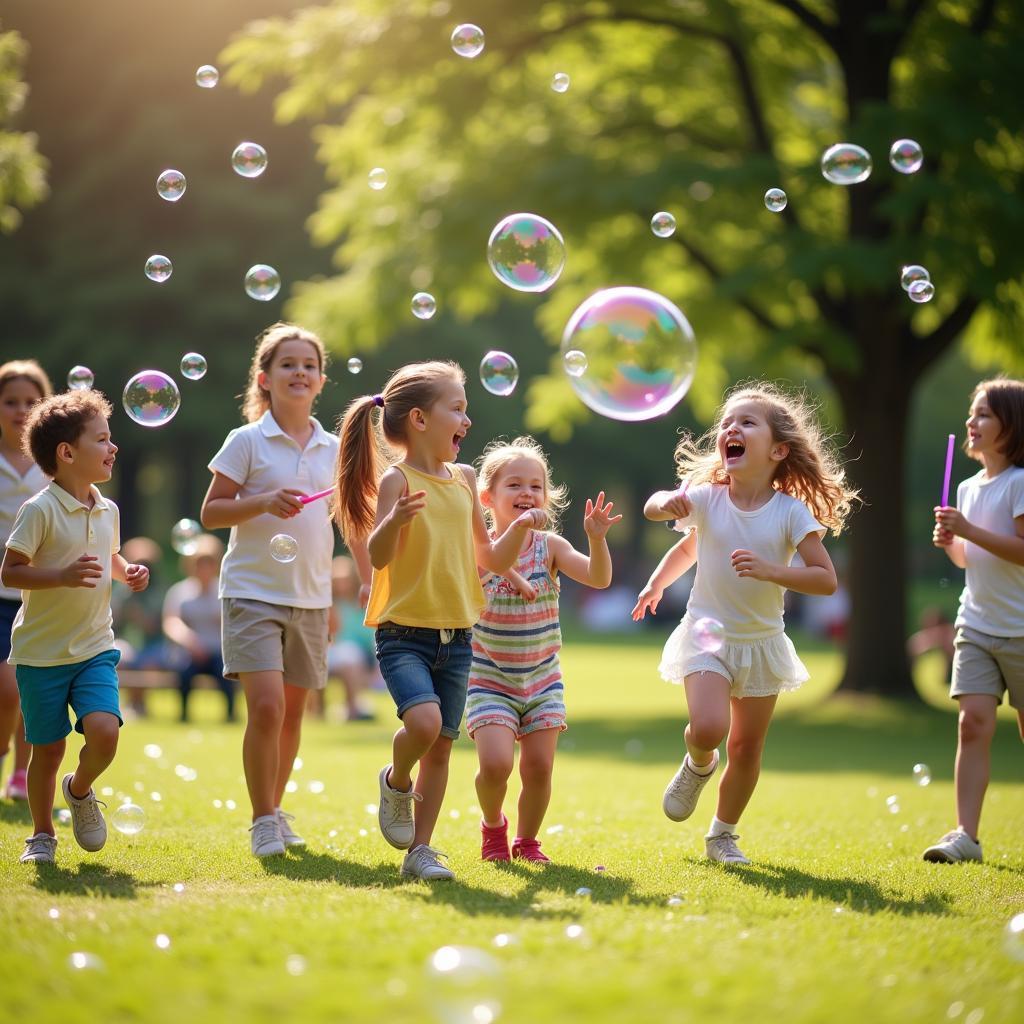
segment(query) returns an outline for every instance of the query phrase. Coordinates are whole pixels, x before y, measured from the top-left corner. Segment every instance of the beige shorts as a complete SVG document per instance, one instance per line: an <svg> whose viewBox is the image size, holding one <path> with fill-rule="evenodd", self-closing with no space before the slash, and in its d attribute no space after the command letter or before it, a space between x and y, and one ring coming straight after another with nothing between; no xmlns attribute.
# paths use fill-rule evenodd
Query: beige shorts
<svg viewBox="0 0 1024 1024"><path fill-rule="evenodd" d="M241 674L263 671L281 671L287 684L308 689L324 689L327 681L328 609L304 609L239 598L223 598L222 603L222 646L225 677L235 679Z"/></svg>
<svg viewBox="0 0 1024 1024"><path fill-rule="evenodd" d="M1009 704L1019 711L1024 709L1024 637L995 637L967 627L959 627L954 641L955 647L950 695L954 697L977 694L991 695L1001 702L1005 691L1009 696Z"/></svg>

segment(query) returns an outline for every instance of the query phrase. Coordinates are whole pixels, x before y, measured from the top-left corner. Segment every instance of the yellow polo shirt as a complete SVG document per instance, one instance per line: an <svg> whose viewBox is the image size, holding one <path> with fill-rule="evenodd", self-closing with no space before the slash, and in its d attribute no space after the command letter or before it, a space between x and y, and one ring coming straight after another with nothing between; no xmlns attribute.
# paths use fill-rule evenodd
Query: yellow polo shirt
<svg viewBox="0 0 1024 1024"><path fill-rule="evenodd" d="M82 662L114 647L110 605L112 555L119 550L119 513L115 503L103 497L94 485L91 489L95 504L90 509L53 481L47 487L24 503L17 516L7 547L28 557L33 566L49 569L66 567L85 554L96 556L102 574L94 589L62 586L22 591L22 603L12 628L10 663L44 667Z"/></svg>

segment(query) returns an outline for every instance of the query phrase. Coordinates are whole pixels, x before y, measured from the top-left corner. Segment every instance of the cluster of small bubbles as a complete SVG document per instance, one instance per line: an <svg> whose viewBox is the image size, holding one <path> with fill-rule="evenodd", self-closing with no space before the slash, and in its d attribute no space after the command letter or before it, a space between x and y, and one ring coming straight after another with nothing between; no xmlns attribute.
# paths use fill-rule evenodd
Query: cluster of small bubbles
<svg viewBox="0 0 1024 1024"><path fill-rule="evenodd" d="M898 814L900 810L899 798L895 795L891 795L886 798L886 804L888 809L891 814Z"/></svg>
<svg viewBox="0 0 1024 1024"><path fill-rule="evenodd" d="M905 291L909 291L910 287L914 284L923 281L930 281L930 273L925 267L912 264L903 266L900 273L900 280L901 286Z"/></svg>
<svg viewBox="0 0 1024 1024"><path fill-rule="evenodd" d="M184 556L190 556L196 553L199 538L202 533L202 527L196 520L185 518L175 523L171 531L171 547L177 553Z"/></svg>
<svg viewBox="0 0 1024 1024"><path fill-rule="evenodd" d="M872 169L872 157L863 147L850 143L839 143L827 148L821 159L821 168L823 176L834 185L851 185L865 181L870 176Z"/></svg>
<svg viewBox="0 0 1024 1024"><path fill-rule="evenodd" d="M567 926L565 932L566 937L572 940L581 938L584 934L584 927L575 923Z"/></svg>
<svg viewBox="0 0 1024 1024"><path fill-rule="evenodd" d="M414 294L411 303L411 309L413 314L418 318L424 320L432 318L435 315L437 306L434 296L429 293L420 291Z"/></svg>
<svg viewBox="0 0 1024 1024"><path fill-rule="evenodd" d="M930 767L926 764L922 763L918 763L913 766L912 772L913 777L919 786L923 787L929 785L932 777Z"/></svg>
<svg viewBox="0 0 1024 1024"><path fill-rule="evenodd" d="M111 817L111 821L115 829L126 836L134 836L141 832L145 826L145 813L143 809L130 801L126 801L117 808Z"/></svg>
<svg viewBox="0 0 1024 1024"><path fill-rule="evenodd" d="M493 350L485 355L480 364L480 380L485 389L491 394L502 397L510 395L514 390L518 381L519 373L517 362L512 356L504 352Z"/></svg>
<svg viewBox="0 0 1024 1024"><path fill-rule="evenodd" d="M384 189L388 182L388 175L386 169L379 167L375 167L368 173L368 183L370 188L377 191Z"/></svg>
<svg viewBox="0 0 1024 1024"><path fill-rule="evenodd" d="M485 37L482 29L473 23L464 23L456 26L451 35L451 48L457 55L469 59L476 58L485 48Z"/></svg>
<svg viewBox="0 0 1024 1024"><path fill-rule="evenodd" d="M564 329L561 345L562 358L571 350L581 352L587 361L586 374L570 378L570 384L580 400L592 410L608 418L625 421L648 420L668 413L687 393L696 367L697 347L692 328L681 311L663 295L642 288L619 287L600 290L584 301L573 313Z"/></svg>
<svg viewBox="0 0 1024 1024"><path fill-rule="evenodd" d="M258 301L271 301L277 296L281 287L281 279L277 270L273 266L262 264L256 264L249 268L244 279L244 287L247 295L251 298Z"/></svg>
<svg viewBox="0 0 1024 1024"><path fill-rule="evenodd" d="M320 794L324 792L325 788L325 782L318 780L311 780L308 784L308 791L313 794Z"/></svg>
<svg viewBox="0 0 1024 1024"><path fill-rule="evenodd" d="M566 351L563 357L563 362L566 373L571 377L578 378L582 376L586 371L588 363L586 354L576 349L571 349Z"/></svg>
<svg viewBox="0 0 1024 1024"><path fill-rule="evenodd" d="M170 947L171 943L170 937L163 933L159 933L155 938L154 942L158 949L166 950Z"/></svg>
<svg viewBox="0 0 1024 1024"><path fill-rule="evenodd" d="M552 223L536 214L522 212L505 216L493 229L487 242L487 259L492 271L500 281L515 290L525 292L541 292L550 288L558 279L564 267L566 255L564 238Z"/></svg>
<svg viewBox="0 0 1024 1024"><path fill-rule="evenodd" d="M181 360L180 367L181 373L186 379L193 380L198 380L206 375L208 369L207 360L202 354L195 352L189 352L184 355Z"/></svg>
<svg viewBox="0 0 1024 1024"><path fill-rule="evenodd" d="M923 164L923 152L921 147L916 141L909 139L898 139L892 145L889 152L889 160L893 169L903 174L912 174L917 172Z"/></svg>
<svg viewBox="0 0 1024 1024"><path fill-rule="evenodd" d="M205 89L212 89L218 84L219 78L219 71L215 66L207 64L199 67L196 72L195 79L198 86Z"/></svg>
<svg viewBox="0 0 1024 1024"><path fill-rule="evenodd" d="M306 973L307 969L307 962L305 958L298 954L290 954L285 961L285 969L288 974L293 977L298 977Z"/></svg>
<svg viewBox="0 0 1024 1024"><path fill-rule="evenodd" d="M175 169L166 169L159 174L156 185L158 195L163 199L169 202L177 202L183 195L187 187L186 179L183 173Z"/></svg>
<svg viewBox="0 0 1024 1024"><path fill-rule="evenodd" d="M1015 961L1024 963L1024 913L1017 913L1007 924L1004 935L1004 947L1008 955Z"/></svg>
<svg viewBox="0 0 1024 1024"><path fill-rule="evenodd" d="M363 361L359 358L354 356L349 358L346 365L348 372L354 375L359 373L363 368Z"/></svg>
<svg viewBox="0 0 1024 1024"><path fill-rule="evenodd" d="M271 556L275 561L286 564L294 561L298 553L298 543L295 538L287 534L281 533L274 535L271 539L269 547Z"/></svg>
<svg viewBox="0 0 1024 1024"><path fill-rule="evenodd" d="M232 166L236 173L243 177L252 178L260 176L266 169L268 162L267 151L260 145L250 141L243 141L232 151L231 162Z"/></svg>
<svg viewBox="0 0 1024 1024"><path fill-rule="evenodd" d="M168 280L172 274L173 268L171 260L166 256L159 254L153 254L146 260L144 271L147 278L157 283L162 283Z"/></svg>
<svg viewBox="0 0 1024 1024"><path fill-rule="evenodd" d="M174 884L172 888L174 892L180 894L184 892L186 887L184 883L179 882Z"/></svg>
<svg viewBox="0 0 1024 1024"><path fill-rule="evenodd" d="M933 298L935 291L934 286L930 280L924 281L916 281L909 286L908 290L908 294L911 300L918 304L927 303Z"/></svg>
<svg viewBox="0 0 1024 1024"><path fill-rule="evenodd" d="M194 782L198 777L198 773L195 769L183 764L176 764L174 771L175 775L183 781L188 782Z"/></svg>
<svg viewBox="0 0 1024 1024"><path fill-rule="evenodd" d="M92 953L80 951L77 951L70 954L68 961L69 966L75 970L103 969L103 963L99 957Z"/></svg>
<svg viewBox="0 0 1024 1024"><path fill-rule="evenodd" d="M177 413L180 406L180 394L177 383L166 374L157 370L144 370L131 377L125 386L122 396L123 407L133 421L144 427L156 428L167 424Z"/></svg>
<svg viewBox="0 0 1024 1024"><path fill-rule="evenodd" d="M570 88L570 76L563 72L558 72L553 75L551 82L551 89L557 93L565 93Z"/></svg>
<svg viewBox="0 0 1024 1024"><path fill-rule="evenodd" d="M76 390L88 389L92 388L95 379L94 375L90 368L80 365L76 365L68 372L67 382L69 389Z"/></svg>
<svg viewBox="0 0 1024 1024"><path fill-rule="evenodd" d="M676 227L676 221L674 216L670 212L664 211L658 211L652 216L650 224L652 233L658 237L669 237L675 233Z"/></svg>
<svg viewBox="0 0 1024 1024"><path fill-rule="evenodd" d="M72 817L70 810L67 808L60 808L55 813L57 823L63 826L67 826L71 823Z"/></svg>
<svg viewBox="0 0 1024 1024"><path fill-rule="evenodd" d="M764 196L764 203L767 209L771 212L777 213L783 211L786 207L788 202L788 198L784 190L776 187L768 189Z"/></svg>
<svg viewBox="0 0 1024 1024"><path fill-rule="evenodd" d="M694 622L694 638L697 645L703 652L714 653L721 649L725 640L725 633L723 624L712 617L703 617Z"/></svg>
<svg viewBox="0 0 1024 1024"><path fill-rule="evenodd" d="M592 896L592 891L589 887L581 886L575 892L575 896L583 898L588 898Z"/></svg>

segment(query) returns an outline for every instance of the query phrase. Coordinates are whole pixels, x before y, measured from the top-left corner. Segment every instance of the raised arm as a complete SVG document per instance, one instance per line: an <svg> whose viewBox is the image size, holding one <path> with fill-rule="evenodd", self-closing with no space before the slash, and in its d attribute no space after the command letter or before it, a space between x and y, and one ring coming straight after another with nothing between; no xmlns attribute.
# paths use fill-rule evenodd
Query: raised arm
<svg viewBox="0 0 1024 1024"><path fill-rule="evenodd" d="M461 465L457 468L462 471L473 497L472 526L476 560L479 567L502 576L512 566L529 530L543 527L547 517L541 509L536 508L525 511L511 524L501 536L494 540L490 538L478 496L475 471L469 465Z"/></svg>
<svg viewBox="0 0 1024 1024"><path fill-rule="evenodd" d="M230 528L250 520L261 514L271 514L283 519L288 519L300 513L304 507L301 501L303 491L290 488L249 496L241 499L237 497L242 485L219 472L215 472L202 505L200 517L202 525L208 529Z"/></svg>
<svg viewBox="0 0 1024 1024"><path fill-rule="evenodd" d="M574 548L566 539L555 534L549 535L549 548L552 553L552 568L583 584L599 589L607 588L612 578L612 564L606 538L608 530L622 519L621 515L612 516L613 502L604 503L604 492L600 492L596 501L587 500L585 508L584 528L588 538L589 556L583 554Z"/></svg>
<svg viewBox="0 0 1024 1024"><path fill-rule="evenodd" d="M634 621L641 621L648 610L654 615L666 589L686 573L696 563L696 532L691 530L667 551L652 574L647 584L640 594L632 613Z"/></svg>
<svg viewBox="0 0 1024 1024"><path fill-rule="evenodd" d="M687 495L688 483L678 490L666 490L655 492L646 502L644 508L644 516L648 519L654 521L668 521L687 518L692 513L692 505Z"/></svg>

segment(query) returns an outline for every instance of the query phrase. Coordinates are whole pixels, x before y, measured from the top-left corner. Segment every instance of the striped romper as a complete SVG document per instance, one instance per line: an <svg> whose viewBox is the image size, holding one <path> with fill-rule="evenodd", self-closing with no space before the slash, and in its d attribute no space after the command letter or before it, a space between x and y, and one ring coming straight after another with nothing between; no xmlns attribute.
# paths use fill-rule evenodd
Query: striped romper
<svg viewBox="0 0 1024 1024"><path fill-rule="evenodd" d="M490 574L482 581L487 603L472 634L472 660L467 697L467 730L471 736L480 726L498 724L512 728L517 738L538 730L566 728L563 684L558 657L561 644L558 603L559 587L549 571L547 533L533 530L530 546L520 556L514 568L539 591L535 600L528 603L505 577Z"/></svg>

